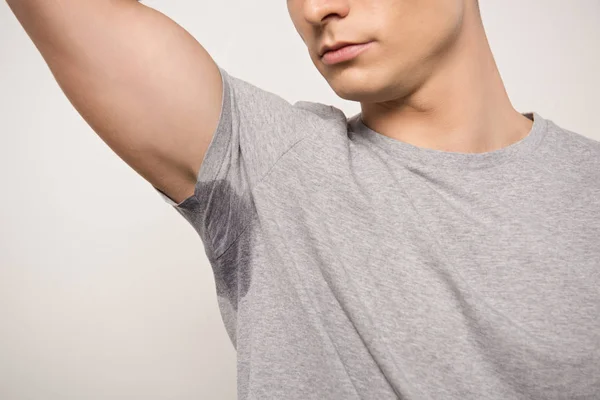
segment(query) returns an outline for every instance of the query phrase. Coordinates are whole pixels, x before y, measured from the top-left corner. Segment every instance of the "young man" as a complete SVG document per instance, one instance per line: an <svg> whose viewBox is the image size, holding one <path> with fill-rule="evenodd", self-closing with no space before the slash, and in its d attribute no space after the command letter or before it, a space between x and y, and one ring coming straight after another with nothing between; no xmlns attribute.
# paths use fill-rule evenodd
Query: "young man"
<svg viewBox="0 0 600 400"><path fill-rule="evenodd" d="M560 127L536 113L518 113L510 103L489 48L476 0L288 0L288 9L316 67L340 97L361 103L361 113L348 118L337 108L314 102L290 102L234 77L216 65L200 44L166 16L132 0L7 0L43 56L68 98L106 143L153 186L198 231L214 271L218 299L225 325L238 354L238 395L242 399L593 399L600 393L600 143Z"/></svg>

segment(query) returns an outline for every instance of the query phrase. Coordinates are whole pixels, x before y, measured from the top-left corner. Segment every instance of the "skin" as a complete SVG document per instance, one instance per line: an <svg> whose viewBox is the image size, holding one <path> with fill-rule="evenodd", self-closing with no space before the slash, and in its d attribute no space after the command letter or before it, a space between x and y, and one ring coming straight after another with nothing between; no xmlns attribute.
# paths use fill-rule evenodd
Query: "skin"
<svg viewBox="0 0 600 400"><path fill-rule="evenodd" d="M529 133L532 123L513 108L508 98L489 47L475 0L286 0L290 16L315 66L337 94L344 99L360 102L363 122L372 129L384 135L419 147L464 153L493 151L517 142ZM154 186L178 203L195 194L196 177L218 122L222 97L221 77L215 62L197 40L167 16L134 0L6 0L9 6L44 58L57 82L75 108L98 135L117 155ZM334 65L323 64L318 53L321 46L337 41L361 42L372 41L371 47L353 60Z"/></svg>
<svg viewBox="0 0 600 400"><path fill-rule="evenodd" d="M287 5L292 22L306 46L312 62L338 96L344 99L360 102L363 122L376 132L419 147L451 152L474 153L493 151L510 145L524 138L531 130L532 122L512 107L489 46L476 0L288 0ZM340 41L362 43L372 41L370 48L355 58L338 64L326 65L319 56L320 46Z"/></svg>

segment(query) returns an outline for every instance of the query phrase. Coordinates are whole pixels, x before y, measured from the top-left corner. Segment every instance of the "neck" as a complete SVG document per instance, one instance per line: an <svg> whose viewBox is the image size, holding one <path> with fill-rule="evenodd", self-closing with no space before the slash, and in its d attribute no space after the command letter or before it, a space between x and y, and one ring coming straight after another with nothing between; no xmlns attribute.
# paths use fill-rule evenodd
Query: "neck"
<svg viewBox="0 0 600 400"><path fill-rule="evenodd" d="M429 74L407 95L399 99L378 103L361 103L361 120L371 129L386 136L420 147L452 152L470 153L489 152L505 147L522 139L528 134L533 123L513 108L507 94L494 59L479 15L468 11L461 30L450 47L432 63Z"/></svg>

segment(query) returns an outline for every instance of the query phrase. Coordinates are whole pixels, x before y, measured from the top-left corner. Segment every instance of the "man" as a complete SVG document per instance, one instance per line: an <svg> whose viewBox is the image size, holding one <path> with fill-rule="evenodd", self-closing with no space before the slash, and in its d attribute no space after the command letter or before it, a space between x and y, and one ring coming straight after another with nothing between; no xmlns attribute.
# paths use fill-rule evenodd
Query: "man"
<svg viewBox="0 0 600 400"><path fill-rule="evenodd" d="M289 103L280 97L234 77L222 70L193 38L167 17L132 0L60 0L61 6L38 0L7 0L76 109L111 148L154 187L198 232L214 271L220 310L238 357L238 396L242 399L593 399L600 393L600 143L560 127L536 113L519 113L510 103L494 61L475 0L287 0L290 15L317 69L340 97L361 103L361 113L348 118L337 108L314 102Z"/></svg>

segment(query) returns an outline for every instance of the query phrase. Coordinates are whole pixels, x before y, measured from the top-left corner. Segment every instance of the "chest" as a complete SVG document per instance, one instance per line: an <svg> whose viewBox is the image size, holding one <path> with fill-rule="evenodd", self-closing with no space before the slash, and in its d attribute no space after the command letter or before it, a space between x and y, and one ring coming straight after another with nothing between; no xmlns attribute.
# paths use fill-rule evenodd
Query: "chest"
<svg viewBox="0 0 600 400"><path fill-rule="evenodd" d="M498 368L522 387L532 387L542 380L550 386L560 374L571 373L574 380L595 374L600 354L600 307L600 204L581 200L589 197L576 195L567 187L527 186L509 179L502 183L465 176L465 184L456 184L456 177L445 179L417 171L399 175L379 175L375 180L366 168L349 173L342 171L333 174L315 173L277 178L277 185L264 184L261 193L267 201L256 205L267 232L264 238L275 237L272 247L284 244L288 250L286 268L301 268L302 285L328 308L336 303L360 334L415 374L415 380L433 369L444 370L449 385L456 384L464 373L457 370L456 359L479 360L476 369ZM533 368L541 372L520 374Z"/></svg>

